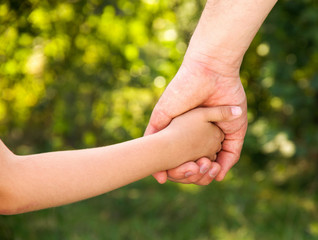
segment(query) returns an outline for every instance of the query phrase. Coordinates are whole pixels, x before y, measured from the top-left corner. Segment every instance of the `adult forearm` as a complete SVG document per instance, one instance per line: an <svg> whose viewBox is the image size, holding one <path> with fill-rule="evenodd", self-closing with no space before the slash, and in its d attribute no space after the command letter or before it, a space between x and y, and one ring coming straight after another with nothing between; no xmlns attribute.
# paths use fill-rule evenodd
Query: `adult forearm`
<svg viewBox="0 0 318 240"><path fill-rule="evenodd" d="M188 52L194 55L199 54L202 58L205 56L214 60L220 61L227 65L231 65L236 67L240 66L243 57L251 42L264 20L271 10L277 1L278 0L208 0L200 20L191 40Z"/></svg>
<svg viewBox="0 0 318 240"><path fill-rule="evenodd" d="M145 177L157 171L161 170L171 157L171 153L167 151L167 141L154 135L144 138L142 138L111 146L98 148L81 150L56 152L24 156L17 156L6 163L6 170L2 178L6 185L4 189L0 194L1 205L0 209L3 214L13 214L45 208L66 204L102 194Z"/></svg>

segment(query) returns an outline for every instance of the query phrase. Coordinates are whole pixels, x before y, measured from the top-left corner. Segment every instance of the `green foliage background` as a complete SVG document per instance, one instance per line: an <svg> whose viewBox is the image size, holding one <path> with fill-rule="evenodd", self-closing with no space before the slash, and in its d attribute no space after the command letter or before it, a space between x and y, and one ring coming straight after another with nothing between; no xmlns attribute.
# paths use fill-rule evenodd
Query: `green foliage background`
<svg viewBox="0 0 318 240"><path fill-rule="evenodd" d="M249 127L241 160L229 174L225 181L205 187L169 183L159 186L151 177L105 195L67 206L14 216L0 216L0 239L201 239L318 239L318 162L318 112L315 108L318 104L318 4L313 0L296 1L282 0L275 7L258 33L246 55L241 70L241 78L247 94L249 109ZM166 86L180 66L187 44L200 16L205 1L197 0L145 0L139 1L117 0L52 0L9 1L4 0L0 5L0 137L17 155L56 150L84 148L111 144L142 136L153 107Z"/></svg>

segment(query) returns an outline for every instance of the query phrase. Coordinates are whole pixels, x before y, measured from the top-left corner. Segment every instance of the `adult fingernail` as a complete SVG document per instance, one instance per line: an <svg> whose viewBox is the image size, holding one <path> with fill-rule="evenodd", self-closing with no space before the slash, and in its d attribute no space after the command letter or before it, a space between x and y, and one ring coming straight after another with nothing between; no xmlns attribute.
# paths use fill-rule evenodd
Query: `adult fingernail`
<svg viewBox="0 0 318 240"><path fill-rule="evenodd" d="M208 166L206 165L202 165L200 168L200 172L201 174L205 174L208 170Z"/></svg>
<svg viewBox="0 0 318 240"><path fill-rule="evenodd" d="M185 175L186 179L187 178L194 175L194 173L192 172L186 172Z"/></svg>
<svg viewBox="0 0 318 240"><path fill-rule="evenodd" d="M216 177L216 173L213 171L213 167L209 172L209 176L212 178L215 178Z"/></svg>
<svg viewBox="0 0 318 240"><path fill-rule="evenodd" d="M242 113L242 109L240 107L236 106L232 107L231 106L231 111L233 116L240 116Z"/></svg>

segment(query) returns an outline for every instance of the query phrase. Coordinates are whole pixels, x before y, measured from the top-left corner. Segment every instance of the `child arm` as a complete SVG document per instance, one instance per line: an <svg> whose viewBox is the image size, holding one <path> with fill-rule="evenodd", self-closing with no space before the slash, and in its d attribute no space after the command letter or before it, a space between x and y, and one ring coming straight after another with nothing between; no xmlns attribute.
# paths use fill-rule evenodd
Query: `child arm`
<svg viewBox="0 0 318 240"><path fill-rule="evenodd" d="M1 141L0 149L0 214L14 214L46 208L66 204L102 194L143 178L155 172L175 167L185 162L197 159L202 156L212 157L220 148L223 135L219 129L208 121L231 120L235 117L231 115L230 107L219 107L207 109L195 109L174 119L167 128L156 134L122 143L105 147L80 150L54 152L22 156L15 155L8 150Z"/></svg>

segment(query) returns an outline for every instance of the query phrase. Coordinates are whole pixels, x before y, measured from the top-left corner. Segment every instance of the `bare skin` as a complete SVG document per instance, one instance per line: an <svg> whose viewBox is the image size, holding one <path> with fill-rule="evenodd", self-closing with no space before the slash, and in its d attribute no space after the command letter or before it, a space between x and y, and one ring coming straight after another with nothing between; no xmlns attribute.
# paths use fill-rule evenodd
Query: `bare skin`
<svg viewBox="0 0 318 240"><path fill-rule="evenodd" d="M51 207L63 205L102 194L138 180L156 172L177 167L182 163L192 161L201 157L212 159L220 149L224 136L221 130L210 122L225 121L230 121L238 117L232 114L232 109L237 111L238 107L217 107L215 108L199 108L186 113L176 118L163 130L153 135L110 146L89 149L54 152L22 156L14 155L0 139L0 214L16 214Z"/></svg>
<svg viewBox="0 0 318 240"><path fill-rule="evenodd" d="M217 124L225 134L225 139L222 145L222 150L217 156L216 163L211 163L207 158L202 158L196 161L185 163L177 168L159 172L153 175L159 183L164 183L168 179L172 181L183 183L194 183L200 185L207 185L214 179L219 181L223 180L226 174L239 159L247 127L247 115L246 96L239 77L239 71L243 57L251 42L264 20L277 1L273 0L262 1L258 0L241 0L237 1L227 0L208 0L200 20L191 40L183 62L178 72L161 97L154 109L146 131L145 135L153 134L165 128L173 118L191 109L202 106L209 107L227 105L238 105L244 110L240 117L230 122L222 122Z"/></svg>

